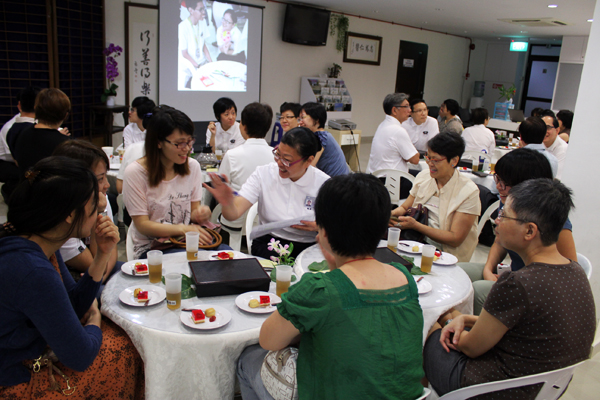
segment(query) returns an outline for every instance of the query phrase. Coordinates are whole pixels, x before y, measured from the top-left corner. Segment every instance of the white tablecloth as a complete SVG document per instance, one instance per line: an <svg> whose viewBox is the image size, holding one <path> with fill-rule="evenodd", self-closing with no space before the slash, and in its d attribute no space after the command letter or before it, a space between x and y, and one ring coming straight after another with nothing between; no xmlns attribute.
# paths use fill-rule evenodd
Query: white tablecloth
<svg viewBox="0 0 600 400"><path fill-rule="evenodd" d="M424 278L432 284L433 290L430 292L419 296L419 301L423 310L424 319L423 336L423 343L425 342L428 332L439 317L441 315L450 309L454 308L465 314L473 314L473 288L470 280L467 274L459 267L455 265L451 266L439 266L434 264L432 268L432 273ZM317 243L302 252L297 258L294 268L294 272L300 277L305 273L310 273L307 266L314 262L320 262L325 259ZM415 265L420 267L421 259L421 255L399 252L399 254L414 258ZM387 247L387 242L382 240L379 247Z"/></svg>
<svg viewBox="0 0 600 400"><path fill-rule="evenodd" d="M147 307L134 307L123 304L118 297L125 288L141 284L149 284L148 277L133 277L120 272L109 281L102 294L102 313L126 331L142 357L145 367L146 399L211 399L220 400L233 398L234 392L236 362L245 347L257 343L261 325L270 314L253 314L242 311L234 303L236 296L227 296L185 299L181 303L181 308L186 308L201 304L211 304L226 308L232 314L232 319L226 326L213 330L196 330L183 325L180 320L181 309L172 311L168 309L164 301L157 305ZM178 272L192 276L186 258L186 252L164 255L163 262L163 273ZM207 259L209 253L200 251L199 258ZM275 284L271 284L271 292L275 293ZM164 288L163 283L155 284Z"/></svg>
<svg viewBox="0 0 600 400"><path fill-rule="evenodd" d="M460 173L468 176L471 180L477 184L487 187L493 194L498 194L498 192L493 176L489 175L485 177L480 177L468 171L462 171L459 169ZM422 169L420 170L429 169L428 165L424 160L420 160L418 166L414 165L415 164L410 164L410 168L417 169Z"/></svg>

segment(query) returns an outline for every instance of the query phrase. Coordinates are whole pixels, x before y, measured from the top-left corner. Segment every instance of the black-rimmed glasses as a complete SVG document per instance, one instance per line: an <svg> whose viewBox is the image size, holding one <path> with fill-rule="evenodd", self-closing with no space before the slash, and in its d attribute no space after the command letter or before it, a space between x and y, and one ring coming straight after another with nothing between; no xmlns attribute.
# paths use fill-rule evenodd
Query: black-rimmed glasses
<svg viewBox="0 0 600 400"><path fill-rule="evenodd" d="M192 148L195 142L195 138L185 142L175 143L174 143L166 139L164 139L164 141L171 144L177 148L177 149L182 150L188 147Z"/></svg>

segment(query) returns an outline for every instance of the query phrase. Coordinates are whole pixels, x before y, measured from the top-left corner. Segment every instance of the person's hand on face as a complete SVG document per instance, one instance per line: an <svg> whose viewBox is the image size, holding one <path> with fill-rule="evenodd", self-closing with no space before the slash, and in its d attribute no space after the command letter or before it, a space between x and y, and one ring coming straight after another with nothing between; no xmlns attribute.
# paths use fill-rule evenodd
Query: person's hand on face
<svg viewBox="0 0 600 400"><path fill-rule="evenodd" d="M95 231L96 241L98 250L105 254L110 253L119 241L120 239L119 233L118 229L108 216L98 215L97 220Z"/></svg>

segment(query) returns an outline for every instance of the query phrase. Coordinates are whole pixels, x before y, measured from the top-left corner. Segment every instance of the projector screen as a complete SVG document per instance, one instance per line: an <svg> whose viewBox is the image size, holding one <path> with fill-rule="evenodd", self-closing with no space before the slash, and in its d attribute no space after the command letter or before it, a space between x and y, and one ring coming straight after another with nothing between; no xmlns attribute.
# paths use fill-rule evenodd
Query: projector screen
<svg viewBox="0 0 600 400"><path fill-rule="evenodd" d="M206 121L215 119L211 105L220 97L231 97L236 104L239 112L249 103L260 100L260 82L262 42L262 7L227 1L167 0L160 2L159 79L159 102L176 108L184 112L194 121Z"/></svg>

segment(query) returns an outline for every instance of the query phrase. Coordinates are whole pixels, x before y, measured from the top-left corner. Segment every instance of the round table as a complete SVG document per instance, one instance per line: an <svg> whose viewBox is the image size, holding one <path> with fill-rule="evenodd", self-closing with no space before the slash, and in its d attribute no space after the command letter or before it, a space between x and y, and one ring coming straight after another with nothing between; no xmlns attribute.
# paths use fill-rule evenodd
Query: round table
<svg viewBox="0 0 600 400"><path fill-rule="evenodd" d="M235 375L237 359L246 346L257 344L261 325L270 314L253 314L242 311L234 303L236 295L188 299L182 300L180 309L171 311L167 308L165 300L155 306L143 307L128 306L119 300L119 294L126 288L137 285L149 285L148 277L133 277L120 272L109 280L102 294L102 313L126 331L143 359L145 368L146 400L171 398L192 399L231 399L234 395ZM196 330L183 325L180 320L181 308L188 308L201 304L210 304L223 307L231 313L232 320L223 327L212 330ZM178 272L191 276L185 252L163 255L163 273ZM200 251L199 259L208 260L209 252ZM275 293L275 284L271 283L270 292ZM154 285L165 287L162 283Z"/></svg>
<svg viewBox="0 0 600 400"><path fill-rule="evenodd" d="M424 314L423 343L427 337L427 333L440 316L451 308L455 308L465 314L473 314L473 286L468 276L458 265L446 266L441 266L434 264L431 273L423 278L431 283L433 288L431 292L419 296L419 301ZM311 273L307 267L313 262L320 262L325 259L318 244L310 247L298 255L294 267L294 271L299 278L305 273ZM420 267L421 255L406 253L399 250L398 254L414 258L414 264ZM387 247L387 241L381 241L378 247Z"/></svg>
<svg viewBox="0 0 600 400"><path fill-rule="evenodd" d="M488 188L493 194L499 194L492 174L485 177L481 177L474 174L468 170L461 170L459 166L458 170L463 174L471 179L475 183L483 186ZM429 169L428 165L424 160L420 160L418 165L410 164L410 168L418 169L422 170Z"/></svg>
<svg viewBox="0 0 600 400"><path fill-rule="evenodd" d="M231 91L242 92L246 91L246 84L247 66L243 63L232 61L214 61L203 65L195 71L191 83L191 90L214 91ZM212 84L205 85L201 80L207 78L209 79L204 81Z"/></svg>

